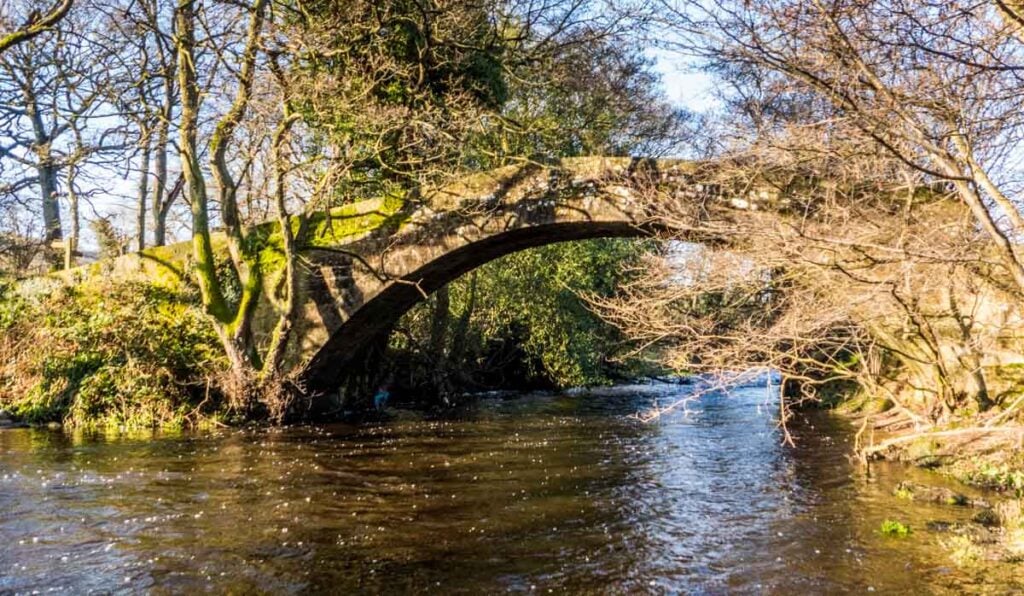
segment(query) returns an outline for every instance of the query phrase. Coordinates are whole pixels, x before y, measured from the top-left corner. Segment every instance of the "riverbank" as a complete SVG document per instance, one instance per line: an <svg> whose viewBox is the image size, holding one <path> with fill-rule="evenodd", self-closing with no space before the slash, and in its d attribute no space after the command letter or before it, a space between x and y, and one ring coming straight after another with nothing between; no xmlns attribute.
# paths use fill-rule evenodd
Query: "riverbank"
<svg viewBox="0 0 1024 596"><path fill-rule="evenodd" d="M923 432L909 431L902 433L890 433L876 444L867 444L863 456L870 458L895 460L938 471L968 485L1018 494L1024 494L1024 426L1013 424L1003 426L937 429Z"/></svg>
<svg viewBox="0 0 1024 596"><path fill-rule="evenodd" d="M184 267L183 244L97 264L74 272L19 280L0 280L0 407L33 424L58 423L79 428L187 428L265 420L294 422L313 417L321 403L311 405L302 391L299 366L271 374L258 364L261 350L247 355L253 366L232 366L211 317L204 310L199 290L183 268L175 274L158 264L161 256ZM629 278L628 268L651 249L648 243L606 239L559 244L522 251L484 266L446 286L396 322L389 341L349 368L350 374L338 382L339 395L331 410L372 409L371 398L384 383L391 386L394 399L404 392L418 400L444 404L464 391L494 388L547 388L608 384L622 377L648 373L653 368L627 357L621 334L587 307L583 296L610 295ZM293 364L304 362L306 347L289 353ZM313 344L325 338L309 336Z"/></svg>
<svg viewBox="0 0 1024 596"><path fill-rule="evenodd" d="M899 461L941 473L967 485L1024 496L1024 424L1016 407L1021 400L1006 408L994 408L985 412L963 412L941 424L929 424L898 408L872 410L872 402L856 397L834 404L834 411L858 428L856 450L862 461L875 460Z"/></svg>
<svg viewBox="0 0 1024 596"><path fill-rule="evenodd" d="M857 429L854 451L863 466L868 467L883 462L892 462L926 471L926 482L902 481L892 489L893 499L931 503L948 508L964 509L970 512L970 519L956 523L934 522L928 530L944 535L939 545L958 566L973 568L985 561L1001 561L1013 564L1024 563L1024 427L1014 418L1014 408L962 417L941 427L923 428L898 410L865 412L864 401L852 400L837 407L836 413ZM886 530L898 535L905 527L898 519Z"/></svg>

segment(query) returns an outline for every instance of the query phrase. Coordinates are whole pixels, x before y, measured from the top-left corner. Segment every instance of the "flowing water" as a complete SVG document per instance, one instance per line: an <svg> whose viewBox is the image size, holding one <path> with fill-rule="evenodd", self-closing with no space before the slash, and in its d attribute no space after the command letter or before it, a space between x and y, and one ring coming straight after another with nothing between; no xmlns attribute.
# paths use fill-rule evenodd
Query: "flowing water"
<svg viewBox="0 0 1024 596"><path fill-rule="evenodd" d="M482 400L453 419L431 421L402 411L391 421L375 425L310 427L119 438L24 429L0 431L0 592L328 592L345 594L386 592L485 593L497 592L614 593L1011 593L1024 589L1024 566L989 561L959 568L940 545L943 535L928 529L929 522L969 520L970 508L906 501L891 496L896 482L908 476L935 485L943 481L930 473L879 464L866 471L847 460L853 433L844 423L823 413L806 414L792 424L798 446L784 447L764 387L745 387L726 395L712 395L654 424L641 424L625 416L658 400L663 403L690 390L683 385L625 386L598 393ZM885 537L878 531L883 519L907 522L913 531L906 539Z"/></svg>

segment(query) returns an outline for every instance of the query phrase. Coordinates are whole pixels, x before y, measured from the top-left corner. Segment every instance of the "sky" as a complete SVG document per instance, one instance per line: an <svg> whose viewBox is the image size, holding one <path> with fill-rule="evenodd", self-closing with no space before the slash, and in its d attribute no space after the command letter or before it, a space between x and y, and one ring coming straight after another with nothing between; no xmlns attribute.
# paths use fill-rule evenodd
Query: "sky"
<svg viewBox="0 0 1024 596"><path fill-rule="evenodd" d="M655 67L662 77L662 81L665 93L669 100L674 104L694 112L706 112L716 107L716 101L713 95L713 84L710 76L697 70L682 57L665 50L654 49L648 53L655 60Z"/></svg>

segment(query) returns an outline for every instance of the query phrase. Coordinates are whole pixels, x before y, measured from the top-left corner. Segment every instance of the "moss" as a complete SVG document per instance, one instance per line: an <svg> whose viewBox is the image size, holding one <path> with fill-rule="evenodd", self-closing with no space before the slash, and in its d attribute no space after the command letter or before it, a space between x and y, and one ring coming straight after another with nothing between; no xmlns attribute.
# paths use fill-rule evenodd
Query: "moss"
<svg viewBox="0 0 1024 596"><path fill-rule="evenodd" d="M945 505L964 506L969 504L968 498L964 495L957 494L947 497L944 501Z"/></svg>
<svg viewBox="0 0 1024 596"><path fill-rule="evenodd" d="M844 380L835 380L821 385L815 389L815 395L822 407L829 408L835 408L842 407L849 403L850 395L856 395L859 390L859 386L855 382ZM869 401L865 402L861 402L863 407L874 407Z"/></svg>
<svg viewBox="0 0 1024 596"><path fill-rule="evenodd" d="M896 537L903 538L909 536L912 532L910 527L898 521L886 519L882 523L880 529L881 534L888 537Z"/></svg>
<svg viewBox="0 0 1024 596"><path fill-rule="evenodd" d="M866 415L875 414L886 411L891 405L887 398L869 393L864 391L860 391L855 393L847 393L837 396L840 398L835 407L837 412L844 415Z"/></svg>
<svg viewBox="0 0 1024 596"><path fill-rule="evenodd" d="M111 261L102 261L71 270L53 273L54 279L69 283L104 284L112 275L122 281L141 280L172 289L181 289L191 283L188 275L193 256L192 242L186 241L164 246L149 248L139 254L128 255ZM307 245L314 247L336 246L383 227L396 231L410 221L409 196L397 189L381 197L332 208L328 213L316 213L310 217ZM450 184L422 191L436 209L455 205L467 198L485 196L496 191L504 185L518 181L517 175L533 171L532 166L517 165L466 176ZM537 172L561 172L574 178L599 176L612 172L623 172L635 162L632 158L579 157L560 160L550 171L537 168ZM268 273L283 267L283 243L278 222L272 221L257 226L251 235L258 246L259 258ZM657 160L657 167L684 172L693 172L698 164L680 160ZM214 252L221 255L227 254L227 239L224 234L216 232L210 235ZM291 224L297 229L299 220L292 217Z"/></svg>
<svg viewBox="0 0 1024 596"><path fill-rule="evenodd" d="M337 245L343 240L353 238L390 224L396 225L404 223L405 218L395 216L402 213L407 203L404 195L394 194L382 198L343 206L331 210L329 214L317 214L310 220L310 229L309 244L313 246L324 246Z"/></svg>
<svg viewBox="0 0 1024 596"><path fill-rule="evenodd" d="M914 500L914 493L911 487L906 486L901 483L894 491L894 496L900 499L907 500Z"/></svg>

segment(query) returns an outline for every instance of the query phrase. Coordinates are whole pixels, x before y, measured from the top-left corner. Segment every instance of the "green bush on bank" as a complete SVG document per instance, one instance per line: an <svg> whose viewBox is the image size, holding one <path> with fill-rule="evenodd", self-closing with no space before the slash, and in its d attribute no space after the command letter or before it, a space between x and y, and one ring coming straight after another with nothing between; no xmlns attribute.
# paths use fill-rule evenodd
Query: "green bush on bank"
<svg viewBox="0 0 1024 596"><path fill-rule="evenodd" d="M225 365L217 337L199 309L194 296L141 283L105 283L101 286L62 287L47 295L27 300L9 291L0 296L0 405L28 423L60 422L75 427L110 426L128 428L179 426L216 411L216 380Z"/></svg>
<svg viewBox="0 0 1024 596"><path fill-rule="evenodd" d="M628 277L625 269L634 264L648 247L646 243L628 240L605 239L552 245L514 254L481 268L481 307L473 323L483 343L494 337L511 336L519 329L523 348L534 365L530 374L545 378L558 387L584 386L608 384L614 368L610 363L624 346L623 338L615 328L593 313L581 296L591 294L610 297ZM459 292L465 294L467 282L463 281Z"/></svg>
<svg viewBox="0 0 1024 596"><path fill-rule="evenodd" d="M584 296L611 296L630 279L630 268L654 247L650 242L618 239L601 239L557 244L521 251L496 260L449 284L445 298L438 295L406 314L397 326L390 345L402 377L418 392L442 389L455 392L475 389L590 386L607 384L618 378L652 373L637 360L619 360L628 347L620 332L589 309ZM447 388L425 388L440 375Z"/></svg>

